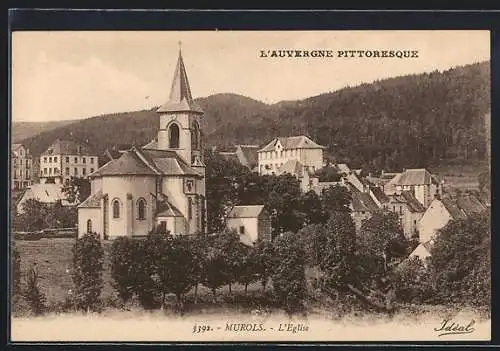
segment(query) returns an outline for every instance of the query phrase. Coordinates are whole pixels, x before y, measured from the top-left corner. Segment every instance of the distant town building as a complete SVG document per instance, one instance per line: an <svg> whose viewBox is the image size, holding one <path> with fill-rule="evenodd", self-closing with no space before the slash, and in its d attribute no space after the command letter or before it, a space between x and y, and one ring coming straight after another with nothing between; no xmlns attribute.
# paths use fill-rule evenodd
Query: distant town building
<svg viewBox="0 0 500 351"><path fill-rule="evenodd" d="M426 169L423 168L419 169L407 169L396 175L384 186L384 190L388 196L394 193L400 193L403 191L411 191L417 200L426 208L428 207L435 197L442 194L442 185L440 181Z"/></svg>
<svg viewBox="0 0 500 351"><path fill-rule="evenodd" d="M351 185L350 187L351 195L352 200L350 205L351 211L351 215L353 219L355 225L356 231L359 231L364 221L372 217L376 213L382 212L382 210L376 203L373 199L368 192L362 192L357 189Z"/></svg>
<svg viewBox="0 0 500 351"><path fill-rule="evenodd" d="M180 50L168 101L156 110L159 120L159 127L156 138L142 147L133 146L119 155L110 153L110 160L90 175L91 181L91 195L78 206L78 234L82 235L90 231L98 233L104 238L112 239L121 236L145 236L153 229L163 232L169 232L173 235L198 235L206 232L205 168L203 161L203 140L200 125L203 112L193 99L182 55Z"/></svg>
<svg viewBox="0 0 500 351"><path fill-rule="evenodd" d="M67 201L66 196L62 191L62 186L59 184L32 184L24 189L23 193L20 196L19 200L17 204L17 209L18 213L22 213L24 205L28 200L33 199L37 200L45 204L52 205L60 200L63 206L70 206L75 205Z"/></svg>
<svg viewBox="0 0 500 351"><path fill-rule="evenodd" d="M235 151L223 152L217 152L220 156L227 160L233 160L248 168L249 170L257 172L258 170L258 151L261 147L257 145L236 145Z"/></svg>
<svg viewBox="0 0 500 351"><path fill-rule="evenodd" d="M58 139L51 145L40 156L39 177L41 183L48 183L63 184L72 177L86 177L98 169L99 165L99 158L87 143L71 140Z"/></svg>
<svg viewBox="0 0 500 351"><path fill-rule="evenodd" d="M33 166L32 157L30 154L29 150L25 145L16 143L17 144L12 144L11 155L11 189L14 191L21 190L32 184Z"/></svg>
<svg viewBox="0 0 500 351"><path fill-rule="evenodd" d="M418 225L419 231L419 239L422 244L428 242L436 236L439 230L445 226L450 220L463 219L470 217L471 215L481 213L489 208L478 198L472 194L463 194L456 196L442 196L442 198L435 198L424 213Z"/></svg>
<svg viewBox="0 0 500 351"><path fill-rule="evenodd" d="M324 164L323 154L325 147L316 143L306 136L295 136L291 137L279 137L274 139L258 151L258 170L260 175L271 174L278 174L280 168L289 162L298 161L310 172L313 173L317 170L322 168Z"/></svg>
<svg viewBox="0 0 500 351"><path fill-rule="evenodd" d="M248 246L252 246L258 240L264 240L271 241L271 218L269 213L265 210L264 205L241 205L239 206L234 206L227 217L226 224L227 228L234 230L240 235L240 241Z"/></svg>

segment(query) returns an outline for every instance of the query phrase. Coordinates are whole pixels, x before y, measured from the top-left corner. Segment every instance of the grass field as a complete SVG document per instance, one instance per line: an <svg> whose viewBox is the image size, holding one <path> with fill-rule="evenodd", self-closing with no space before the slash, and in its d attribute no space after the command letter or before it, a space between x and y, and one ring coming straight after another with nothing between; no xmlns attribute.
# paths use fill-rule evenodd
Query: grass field
<svg viewBox="0 0 500 351"><path fill-rule="evenodd" d="M479 185L478 181L478 177L480 173L489 171L489 166L487 162L471 162L467 163L454 165L444 165L429 167L429 171L436 175L440 179L445 181L445 188L453 188L463 190L469 189L472 190L478 190Z"/></svg>

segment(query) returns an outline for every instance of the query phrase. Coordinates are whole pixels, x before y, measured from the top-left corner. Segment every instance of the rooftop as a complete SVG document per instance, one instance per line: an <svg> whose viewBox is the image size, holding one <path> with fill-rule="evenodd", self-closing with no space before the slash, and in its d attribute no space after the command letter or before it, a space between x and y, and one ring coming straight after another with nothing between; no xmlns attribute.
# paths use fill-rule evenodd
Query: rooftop
<svg viewBox="0 0 500 351"><path fill-rule="evenodd" d="M230 212L228 216L228 218L255 218L259 216L262 212L264 209L264 205L241 205L237 206L234 206Z"/></svg>
<svg viewBox="0 0 500 351"><path fill-rule="evenodd" d="M308 137L303 135L301 136L283 137L279 137L274 139L263 148L257 152L261 152L274 151L277 143L279 142L283 148L283 150L300 149L325 149L325 147L318 144L313 141Z"/></svg>

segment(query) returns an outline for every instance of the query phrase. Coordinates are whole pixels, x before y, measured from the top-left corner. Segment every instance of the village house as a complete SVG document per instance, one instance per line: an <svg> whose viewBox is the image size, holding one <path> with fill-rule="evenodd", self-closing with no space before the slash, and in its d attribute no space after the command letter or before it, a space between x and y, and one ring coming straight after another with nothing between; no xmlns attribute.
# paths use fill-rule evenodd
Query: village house
<svg viewBox="0 0 500 351"><path fill-rule="evenodd" d="M39 168L39 178L41 183L48 183L63 184L71 179L71 177L78 177L83 178L94 172L99 166L99 158L87 143L73 140L64 140L59 138L40 155Z"/></svg>
<svg viewBox="0 0 500 351"><path fill-rule="evenodd" d="M182 55L180 50L168 101L156 110L159 117L159 127L156 138L143 147L134 146L121 154L119 158L114 158L91 174L91 194L78 208L78 217L79 235L92 231L99 233L102 237L111 239L120 236L145 236L153 229L178 235L195 235L204 233L206 229L205 168L203 161L203 149L200 125L203 112L193 99Z"/></svg>
<svg viewBox="0 0 500 351"><path fill-rule="evenodd" d="M21 190L32 184L33 165L32 161L33 159L30 153L28 148L22 144L16 143L12 144L11 153L11 189L14 191Z"/></svg>
<svg viewBox="0 0 500 351"><path fill-rule="evenodd" d="M400 224L407 239L412 239L418 236L418 224L424 213L425 209L421 203L417 200L411 191L402 191L400 194L396 193L388 196L389 201L383 205L384 209L398 214Z"/></svg>
<svg viewBox="0 0 500 351"><path fill-rule="evenodd" d="M393 177L384 187L384 189L387 195L391 195L395 193L400 193L403 191L411 191L417 200L418 200L426 209L435 197L442 194L442 183L437 178L424 168L420 169L407 169Z"/></svg>
<svg viewBox="0 0 500 351"><path fill-rule="evenodd" d="M227 152L219 152L220 156L227 160L233 160L248 168L250 170L254 172L258 172L258 155L257 153L260 148L258 145L236 145L235 151Z"/></svg>
<svg viewBox="0 0 500 351"><path fill-rule="evenodd" d="M235 230L239 234L241 243L250 246L254 245L257 240L264 240L271 241L271 218L269 213L265 210L264 205L241 205L239 206L234 206L231 210L226 220L226 227L231 230Z"/></svg>
<svg viewBox="0 0 500 351"><path fill-rule="evenodd" d="M288 163L300 162L309 172L313 173L324 166L323 154L325 147L316 143L306 136L294 136L292 137L279 137L274 139L258 151L258 170L260 175L271 174L278 174L280 167L293 168L293 165L285 165Z"/></svg>
<svg viewBox="0 0 500 351"><path fill-rule="evenodd" d="M58 184L39 184L33 184L25 188L19 198L16 209L18 213L22 213L25 204L28 200L33 199L37 200L43 204L52 205L59 201L61 201L62 206L73 206L76 204L69 203L66 198L66 195L62 191L62 186Z"/></svg>
<svg viewBox="0 0 500 351"><path fill-rule="evenodd" d="M382 211L380 207L376 203L370 195L369 192L362 192L357 189L353 185L349 186L351 193L352 200L350 205L351 211L351 215L357 232L359 231L364 221L372 217L376 213L381 213Z"/></svg>

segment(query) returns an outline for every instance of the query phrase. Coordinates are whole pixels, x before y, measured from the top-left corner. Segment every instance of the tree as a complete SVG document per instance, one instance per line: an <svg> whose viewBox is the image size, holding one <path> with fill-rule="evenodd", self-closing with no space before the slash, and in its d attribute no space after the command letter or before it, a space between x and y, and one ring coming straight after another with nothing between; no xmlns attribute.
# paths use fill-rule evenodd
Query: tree
<svg viewBox="0 0 500 351"><path fill-rule="evenodd" d="M239 271L238 281L245 286L245 294L248 290L248 285L255 282L259 279L258 265L259 265L258 259L260 258L258 249L255 245L251 247L245 248L243 256L241 262L241 267Z"/></svg>
<svg viewBox="0 0 500 351"><path fill-rule="evenodd" d="M323 257L320 262L320 267L323 272L324 276L322 287L325 292L332 296L338 296L348 291L348 284L355 284L355 267L357 263L356 250L356 232L354 223L349 213L345 212L334 212L327 223L325 231L326 237L326 241L324 244L322 253Z"/></svg>
<svg viewBox="0 0 500 351"><path fill-rule="evenodd" d="M341 177L341 176L335 167L329 166L321 168L317 172L316 170L316 175L319 179L319 182L336 182L340 181Z"/></svg>
<svg viewBox="0 0 500 351"><path fill-rule="evenodd" d="M98 233L87 233L78 239L72 249L73 254L72 269L72 277L75 294L75 303L77 308L88 311L96 308L103 286L102 271L103 273L103 258L104 252L99 237Z"/></svg>
<svg viewBox="0 0 500 351"><path fill-rule="evenodd" d="M254 263L256 264L255 270L260 279L262 285L264 290L265 290L267 283L272 275L274 268L274 247L272 242L264 240L258 240L254 245L254 253L255 259Z"/></svg>
<svg viewBox="0 0 500 351"><path fill-rule="evenodd" d="M326 226L321 224L311 224L307 226L302 228L298 233L303 243L305 251L306 259L306 263L310 266L315 266L319 267L323 261L325 256L327 247L328 237L326 230Z"/></svg>
<svg viewBox="0 0 500 351"><path fill-rule="evenodd" d="M146 239L147 240L139 240L133 251L133 262L131 276L133 279L133 292L137 295L139 302L144 309L152 309L157 306L156 296L158 288L157 287L157 283L154 279L156 270L155 262L151 254L154 250L154 244ZM152 233L147 236L149 237Z"/></svg>
<svg viewBox="0 0 500 351"><path fill-rule="evenodd" d="M133 295L134 289L134 282L135 278L133 275L133 269L135 254L138 245L137 241L126 236L122 236L115 239L112 245L111 256L111 276L113 280L113 286L116 290L120 299L126 304Z"/></svg>
<svg viewBox="0 0 500 351"><path fill-rule="evenodd" d="M178 307L182 311L183 303L183 297L197 282L198 275L197 256L194 245L191 239L181 236L177 236L170 239L170 245L167 258L163 262L167 264L165 268L166 277L166 283L170 292L176 294Z"/></svg>
<svg viewBox="0 0 500 351"><path fill-rule="evenodd" d="M304 258L305 254L301 241L297 233L288 232L275 239L275 268L272 277L274 292L278 300L285 308L287 312L291 314L300 311L303 307L303 302L306 296L305 260Z"/></svg>
<svg viewBox="0 0 500 351"><path fill-rule="evenodd" d="M13 298L14 296L18 297L21 291L20 289L21 279L21 257L19 251L15 245L13 241L12 248L12 291L11 291Z"/></svg>
<svg viewBox="0 0 500 351"><path fill-rule="evenodd" d="M65 194L66 198L69 203L80 203L89 197L91 193L91 185L89 180L85 178L74 177L72 176L67 183L62 186L61 191Z"/></svg>
<svg viewBox="0 0 500 351"><path fill-rule="evenodd" d="M48 221L54 218L53 217L48 205L45 204L36 199L28 199L23 203L22 208L22 212L18 216L18 223L22 224L22 230L29 232L45 229L49 227Z"/></svg>
<svg viewBox="0 0 500 351"><path fill-rule="evenodd" d="M424 263L417 257L413 257L407 259L394 269L392 280L395 282L396 296L400 302L421 304L428 301L435 293L432 284L432 277L429 270L425 267Z"/></svg>
<svg viewBox="0 0 500 351"><path fill-rule="evenodd" d="M452 220L439 232L431 249L429 268L434 276L436 287L439 287L436 297L440 303L452 303L459 302L479 306L489 306L491 297L491 279L490 262L491 248L490 213L484 213L480 215L472 216L466 219Z"/></svg>
<svg viewBox="0 0 500 351"><path fill-rule="evenodd" d="M351 195L347 187L338 185L334 185L322 190L321 195L322 208L326 213L330 214L334 212L350 212L349 204L351 203Z"/></svg>
<svg viewBox="0 0 500 351"><path fill-rule="evenodd" d="M322 204L321 198L315 192L311 190L300 197L299 206L300 210L304 216L304 225L313 224L323 224L327 222L328 216L324 210Z"/></svg>
<svg viewBox="0 0 500 351"><path fill-rule="evenodd" d="M52 223L48 226L51 228L66 228L73 227L77 226L78 217L77 208L73 206L63 206L61 200L57 200L49 209L53 212L52 216Z"/></svg>

